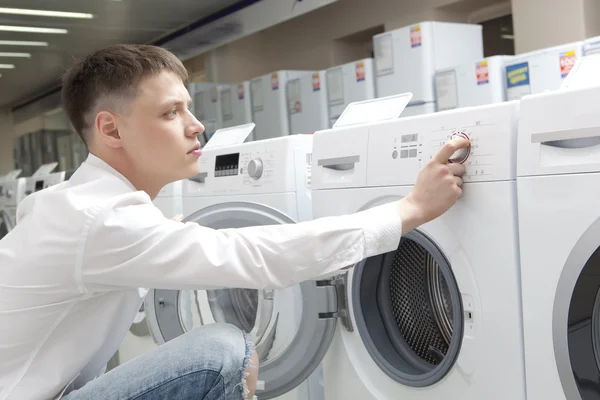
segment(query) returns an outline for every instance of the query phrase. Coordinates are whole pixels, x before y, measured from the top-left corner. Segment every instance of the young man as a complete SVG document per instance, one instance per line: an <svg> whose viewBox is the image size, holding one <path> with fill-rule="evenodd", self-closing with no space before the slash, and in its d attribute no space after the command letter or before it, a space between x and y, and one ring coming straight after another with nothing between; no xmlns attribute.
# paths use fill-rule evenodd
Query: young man
<svg viewBox="0 0 600 400"><path fill-rule="evenodd" d="M402 200L352 215L328 218L292 225L216 230L165 218L152 202L163 185L198 174L200 152L197 137L205 129L189 110L190 98L184 83L188 77L182 63L168 51L153 46L119 45L99 50L74 64L63 78L63 104L72 123L91 151L88 159L67 182L28 196L19 206L17 227L0 242L0 399L47 399L63 397L69 400L108 399L245 399L254 396L258 371L258 359L244 333L229 325L213 325L192 331L103 375L103 368L119 346L141 303L137 288L193 289L222 287L269 288L287 286L347 267L368 257L395 250L402 234L441 215L460 198L464 166L447 163L451 154L469 144L463 139L449 141L421 171L412 193Z"/></svg>

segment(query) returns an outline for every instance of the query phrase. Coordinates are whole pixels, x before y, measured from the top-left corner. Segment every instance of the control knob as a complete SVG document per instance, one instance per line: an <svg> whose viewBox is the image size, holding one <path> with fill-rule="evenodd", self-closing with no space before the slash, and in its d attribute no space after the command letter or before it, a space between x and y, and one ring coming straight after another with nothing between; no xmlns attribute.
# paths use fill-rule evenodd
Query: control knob
<svg viewBox="0 0 600 400"><path fill-rule="evenodd" d="M247 168L249 176L254 179L257 180L262 176L263 170L263 163L261 159L259 158L255 158L250 161Z"/></svg>
<svg viewBox="0 0 600 400"><path fill-rule="evenodd" d="M449 162L462 164L467 160L470 154L471 150L471 146L469 143L469 146L458 150L449 158ZM457 132L452 135L451 139L460 138L464 138L470 140L467 134L463 132Z"/></svg>

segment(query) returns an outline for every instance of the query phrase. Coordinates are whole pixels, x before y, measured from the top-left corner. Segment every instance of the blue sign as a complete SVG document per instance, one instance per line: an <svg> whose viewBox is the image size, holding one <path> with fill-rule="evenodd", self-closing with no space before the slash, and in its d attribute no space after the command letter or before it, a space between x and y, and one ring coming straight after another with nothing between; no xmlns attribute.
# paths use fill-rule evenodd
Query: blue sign
<svg viewBox="0 0 600 400"><path fill-rule="evenodd" d="M507 88L513 88L513 87L529 85L530 83L530 72L528 62L524 62L514 65L510 65L506 67L506 82Z"/></svg>

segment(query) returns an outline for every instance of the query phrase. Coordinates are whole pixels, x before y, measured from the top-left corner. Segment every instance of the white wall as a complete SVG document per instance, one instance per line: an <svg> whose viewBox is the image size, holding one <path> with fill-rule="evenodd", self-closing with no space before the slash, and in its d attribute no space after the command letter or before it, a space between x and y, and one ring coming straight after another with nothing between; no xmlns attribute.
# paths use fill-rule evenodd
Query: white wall
<svg viewBox="0 0 600 400"><path fill-rule="evenodd" d="M517 54L577 41L583 40L590 37L600 35L600 2L596 0L511 0L515 39L515 50Z"/></svg>

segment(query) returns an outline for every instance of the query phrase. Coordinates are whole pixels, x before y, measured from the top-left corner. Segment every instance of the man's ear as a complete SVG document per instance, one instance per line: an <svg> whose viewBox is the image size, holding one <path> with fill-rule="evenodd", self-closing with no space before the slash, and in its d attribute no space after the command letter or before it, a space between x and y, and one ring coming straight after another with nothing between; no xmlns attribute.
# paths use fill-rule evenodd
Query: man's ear
<svg viewBox="0 0 600 400"><path fill-rule="evenodd" d="M95 125L96 129L99 134L99 140L100 140L110 147L115 148L121 147L121 138L119 134L118 125L118 120L116 115L108 111L100 111L96 116Z"/></svg>

